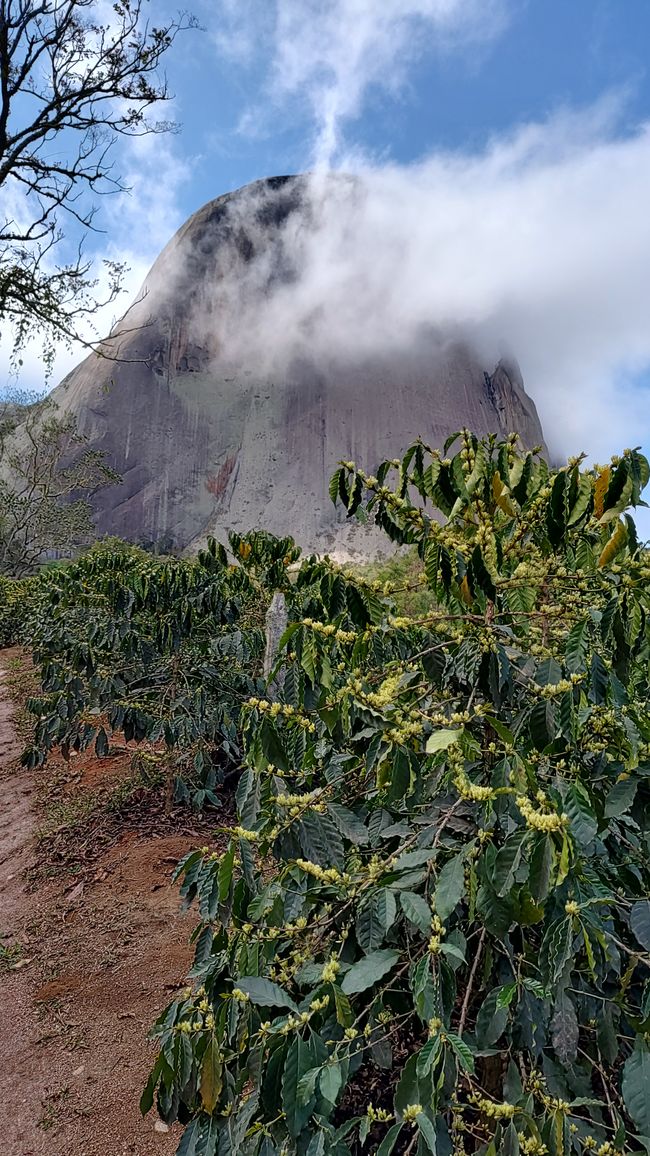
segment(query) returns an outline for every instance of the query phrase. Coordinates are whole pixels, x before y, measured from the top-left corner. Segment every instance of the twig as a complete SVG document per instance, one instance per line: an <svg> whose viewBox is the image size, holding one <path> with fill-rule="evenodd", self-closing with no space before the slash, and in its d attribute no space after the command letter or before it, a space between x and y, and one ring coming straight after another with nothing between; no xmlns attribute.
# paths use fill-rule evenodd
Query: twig
<svg viewBox="0 0 650 1156"><path fill-rule="evenodd" d="M466 991L462 1006L458 1027L458 1035L462 1036L463 1029L465 1024L471 996L474 981L482 952L486 934L486 928L483 927L470 973Z"/></svg>
<svg viewBox="0 0 650 1156"><path fill-rule="evenodd" d="M408 1156L414 1149L415 1145L419 1138L419 1132L416 1131L413 1137L404 1152L404 1156Z"/></svg>

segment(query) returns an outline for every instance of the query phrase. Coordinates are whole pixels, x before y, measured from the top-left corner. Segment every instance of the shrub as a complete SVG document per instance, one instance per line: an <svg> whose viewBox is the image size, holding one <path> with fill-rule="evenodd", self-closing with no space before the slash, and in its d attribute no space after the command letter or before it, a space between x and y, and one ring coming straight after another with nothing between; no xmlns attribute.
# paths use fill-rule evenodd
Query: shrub
<svg viewBox="0 0 650 1156"><path fill-rule="evenodd" d="M423 563L414 547L406 551L401 551L387 558L361 565L357 564L348 567L352 577L356 576L377 584L377 589L389 595L394 602L398 613L412 617L420 617L435 608L435 599L427 584Z"/></svg>
<svg viewBox="0 0 650 1156"><path fill-rule="evenodd" d="M22 641L24 628L33 606L33 602L38 588L38 578L11 579L0 574L0 648L12 646Z"/></svg>
<svg viewBox="0 0 650 1156"><path fill-rule="evenodd" d="M178 867L182 896L200 910L191 985L166 1008L153 1030L161 1048L141 1104L187 1124L178 1154L279 1154L424 1153L546 1154L637 1152L650 1148L650 994L648 622L650 569L626 508L639 502L649 464L634 450L604 468L584 469L580 458L553 472L535 454L518 452L515 439L481 442L465 432L452 460L416 444L397 467L386 462L373 478L344 463L331 486L352 514L360 503L397 543L417 546L436 607L419 618L398 617L376 594L320 564L319 600L286 630L281 659L285 677L278 698L253 694L243 712L246 765L237 790L239 817L224 855L196 849ZM315 590L314 563L299 578Z"/></svg>

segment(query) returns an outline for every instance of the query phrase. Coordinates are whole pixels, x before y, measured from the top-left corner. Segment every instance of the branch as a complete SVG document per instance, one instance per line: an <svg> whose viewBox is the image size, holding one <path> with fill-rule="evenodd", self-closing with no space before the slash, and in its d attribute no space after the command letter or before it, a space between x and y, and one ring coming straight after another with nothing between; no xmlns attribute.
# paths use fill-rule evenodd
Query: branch
<svg viewBox="0 0 650 1156"><path fill-rule="evenodd" d="M484 926L482 929L471 970L469 976L458 1025L458 1035L462 1036L470 1003L474 982L482 953L486 935L486 929Z"/></svg>

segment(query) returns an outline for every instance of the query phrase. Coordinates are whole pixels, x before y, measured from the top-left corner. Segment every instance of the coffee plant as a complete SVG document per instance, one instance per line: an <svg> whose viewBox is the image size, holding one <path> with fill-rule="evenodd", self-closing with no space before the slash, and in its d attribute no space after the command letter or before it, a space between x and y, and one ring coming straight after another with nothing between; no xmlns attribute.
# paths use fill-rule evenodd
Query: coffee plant
<svg viewBox="0 0 650 1156"><path fill-rule="evenodd" d="M395 543L418 549L432 604L420 617L398 615L390 598L322 562L307 560L296 576L290 621L267 690L256 688L240 709L245 764L237 788L238 818L223 854L205 847L188 854L176 871L184 901L198 905L191 983L165 1010L152 1030L160 1049L140 1106L186 1125L178 1156L352 1156L356 1154L558 1156L650 1152L650 717L648 711L650 565L627 509L638 504L650 472L644 456L629 450L606 467L587 468L579 457L557 471L510 440L480 440L463 431L453 458L418 444L371 476L344 462L332 480L331 497L379 524Z"/></svg>
<svg viewBox="0 0 650 1156"><path fill-rule="evenodd" d="M238 724L240 705L259 687L264 643L264 584L270 572L278 583L297 554L292 542L258 534L232 540L240 565L231 564L225 549L212 540L195 561L154 557L117 540L98 545L75 563L41 576L39 605L29 622L30 643L41 675L42 693L27 704L36 718L34 740L22 759L29 768L41 764L55 745L65 756L93 745L97 756L107 755L114 736L152 746L152 758L166 769L170 795L198 806L219 803L217 787L230 768L238 766L240 755Z"/></svg>
<svg viewBox="0 0 650 1156"><path fill-rule="evenodd" d="M30 577L20 579L8 578L0 573L0 648L8 647L19 643L22 639L25 626L31 613L33 600L36 595L39 580Z"/></svg>

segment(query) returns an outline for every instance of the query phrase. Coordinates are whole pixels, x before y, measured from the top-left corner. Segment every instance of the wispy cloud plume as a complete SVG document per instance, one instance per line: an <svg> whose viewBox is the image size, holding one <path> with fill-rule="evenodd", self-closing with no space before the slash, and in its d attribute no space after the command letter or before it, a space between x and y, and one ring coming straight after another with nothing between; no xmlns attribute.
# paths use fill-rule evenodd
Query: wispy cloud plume
<svg viewBox="0 0 650 1156"><path fill-rule="evenodd" d="M270 66L266 81L267 92L280 105L295 98L309 107L314 128L310 167L323 170L339 162L345 150L345 123L358 116L370 91L379 88L396 94L408 78L409 66L426 52L444 52L491 42L503 29L508 11L504 0L316 0L277 0L262 13L256 0L223 0L222 13L227 23L219 22L216 38L221 49L243 61L250 58L261 39L270 50ZM258 107L242 122L249 127L260 118Z"/></svg>

